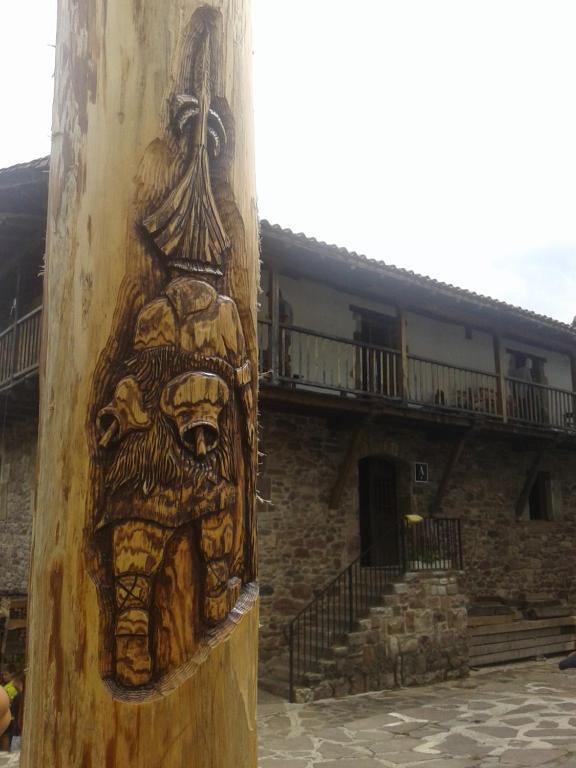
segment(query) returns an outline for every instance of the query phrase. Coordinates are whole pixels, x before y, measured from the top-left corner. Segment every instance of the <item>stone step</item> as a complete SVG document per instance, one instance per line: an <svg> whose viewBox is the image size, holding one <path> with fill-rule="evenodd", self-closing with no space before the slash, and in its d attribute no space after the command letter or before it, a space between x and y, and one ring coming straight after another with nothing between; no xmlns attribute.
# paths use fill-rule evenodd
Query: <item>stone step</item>
<svg viewBox="0 0 576 768"><path fill-rule="evenodd" d="M321 683L325 679L325 675L320 672L316 672L308 671L303 674L299 682L303 682L307 687L313 687Z"/></svg>
<svg viewBox="0 0 576 768"><path fill-rule="evenodd" d="M267 665L262 671L262 676L278 679L288 679L289 673L289 661L284 665Z"/></svg>
<svg viewBox="0 0 576 768"><path fill-rule="evenodd" d="M340 659L348 658L361 651L373 629L373 618L393 618L395 608L400 604L401 596L407 590L407 586L401 579L387 584L380 585L377 591L370 589L370 582L354 585L354 594L364 600L368 597L368 604L363 616L354 621L353 630L349 630L349 610L347 605L332 604L329 612L318 605L318 627L321 627L323 619L326 627L336 620L341 626L341 631L325 646L321 644L321 629L316 637L311 639L307 636L305 647L307 658L316 658L309 669L296 677L294 691L295 700L301 702L311 701L314 697L314 693L326 680L337 667ZM281 659L277 659L268 666L260 682L263 689L280 696L288 697L289 658L287 654Z"/></svg>
<svg viewBox="0 0 576 768"><path fill-rule="evenodd" d="M289 686L288 679L282 680L266 676L261 676L258 681L258 686L263 690L276 696L278 696L287 700L289 697Z"/></svg>

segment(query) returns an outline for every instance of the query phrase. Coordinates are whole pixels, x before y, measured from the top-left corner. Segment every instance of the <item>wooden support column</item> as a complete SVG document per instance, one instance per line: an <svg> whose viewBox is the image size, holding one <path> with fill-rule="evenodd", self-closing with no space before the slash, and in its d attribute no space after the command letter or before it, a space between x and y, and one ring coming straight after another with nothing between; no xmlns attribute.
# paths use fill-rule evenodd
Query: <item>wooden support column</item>
<svg viewBox="0 0 576 768"><path fill-rule="evenodd" d="M19 347L18 330L18 325L20 306L20 297L21 275L20 263L17 267L15 291L15 298L14 298L11 310L13 316L12 325L12 341L11 360L10 377L12 383L18 369L17 368Z"/></svg>
<svg viewBox="0 0 576 768"><path fill-rule="evenodd" d="M272 374L272 383L277 383L280 373L280 344L281 340L280 331L280 300L279 277L277 270L271 268L269 272L269 312L271 320L269 345L270 343L270 350Z"/></svg>
<svg viewBox="0 0 576 768"><path fill-rule="evenodd" d="M450 483L454 470L469 439L476 429L476 425L472 425L458 436L444 470L433 501L430 507L430 515L434 516L440 513L443 501Z"/></svg>
<svg viewBox="0 0 576 768"><path fill-rule="evenodd" d="M338 470L336 480L330 495L329 504L329 509L337 509L341 501L343 491L349 478L353 467L358 458L358 454L362 440L370 423L372 422L373 416L371 415L359 421L352 433L345 456Z"/></svg>
<svg viewBox="0 0 576 768"><path fill-rule="evenodd" d="M558 436L552 439L544 441L536 453L532 463L526 474L525 481L520 494L516 503L515 512L516 520L521 517L527 504L536 479L544 460L549 453L558 444L559 438Z"/></svg>
<svg viewBox="0 0 576 768"><path fill-rule="evenodd" d="M508 418L508 411L507 392L505 374L502 364L501 340L499 335L493 335L493 343L495 364L495 368L497 379L497 395L503 422L507 424Z"/></svg>
<svg viewBox="0 0 576 768"><path fill-rule="evenodd" d="M401 366L402 384L402 398L404 402L407 402L409 398L409 364L408 355L407 332L407 322L405 312L402 308L398 308L398 314L400 333Z"/></svg>
<svg viewBox="0 0 576 768"><path fill-rule="evenodd" d="M576 429L576 356L572 355L570 356L571 374L572 387L571 408L571 417L568 417L570 426L572 430Z"/></svg>
<svg viewBox="0 0 576 768"><path fill-rule="evenodd" d="M27 682L22 768L256 768L257 595L254 508L255 489L257 368L256 301L259 262L253 162L249 0L167 0L145 3L59 0L44 306L37 497L33 536Z"/></svg>

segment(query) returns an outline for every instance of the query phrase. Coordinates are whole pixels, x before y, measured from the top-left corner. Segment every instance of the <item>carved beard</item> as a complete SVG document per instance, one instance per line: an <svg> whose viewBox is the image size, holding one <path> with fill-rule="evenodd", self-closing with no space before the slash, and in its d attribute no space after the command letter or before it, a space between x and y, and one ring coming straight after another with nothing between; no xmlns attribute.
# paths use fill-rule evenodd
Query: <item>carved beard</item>
<svg viewBox="0 0 576 768"><path fill-rule="evenodd" d="M144 496L170 488L174 489L184 486L199 494L203 493L209 485L215 485L224 480L230 481L234 478L233 453L231 441L233 411L232 400L221 414L218 446L201 460L194 457L180 441L174 424L160 410L160 395L166 383L176 376L191 370L205 370L207 366L199 367L197 359L171 348L142 351L126 363L128 372L136 378L142 392L144 404L153 424L148 430L130 432L121 441L105 475L107 491L112 495L121 489L133 491Z"/></svg>

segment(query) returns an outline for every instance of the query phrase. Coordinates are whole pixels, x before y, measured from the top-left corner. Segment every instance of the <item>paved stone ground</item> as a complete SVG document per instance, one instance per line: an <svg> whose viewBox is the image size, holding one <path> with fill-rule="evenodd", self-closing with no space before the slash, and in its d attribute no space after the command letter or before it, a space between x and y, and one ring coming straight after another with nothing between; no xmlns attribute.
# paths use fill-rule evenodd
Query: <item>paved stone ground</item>
<svg viewBox="0 0 576 768"><path fill-rule="evenodd" d="M529 768L533 766L548 768L576 768L576 670L560 672L554 659L475 672L468 680L427 687L368 694L304 705L292 705L264 694L259 705L260 753L259 768L444 768ZM18 755L0 754L0 768L18 768Z"/></svg>
<svg viewBox="0 0 576 768"><path fill-rule="evenodd" d="M557 669L558 659L477 671L467 680L428 687L367 694L303 705L292 705L262 697L259 709L260 731L260 768L469 768L522 768L541 765L545 768L576 768L576 670L561 672Z"/></svg>

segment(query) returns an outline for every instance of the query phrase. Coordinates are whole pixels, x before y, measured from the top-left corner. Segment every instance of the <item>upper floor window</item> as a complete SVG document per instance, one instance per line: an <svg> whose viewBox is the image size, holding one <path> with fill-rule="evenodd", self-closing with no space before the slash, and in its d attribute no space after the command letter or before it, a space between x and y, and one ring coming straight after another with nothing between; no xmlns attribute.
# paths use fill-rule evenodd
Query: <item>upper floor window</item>
<svg viewBox="0 0 576 768"><path fill-rule="evenodd" d="M355 336L356 340L372 345L392 349L400 349L400 331L398 317L384 314L352 305L351 309L357 317L357 330Z"/></svg>
<svg viewBox="0 0 576 768"><path fill-rule="evenodd" d="M546 360L544 358L531 354L519 351L507 349L509 363L508 376L511 378L531 383L548 384L545 369Z"/></svg>

